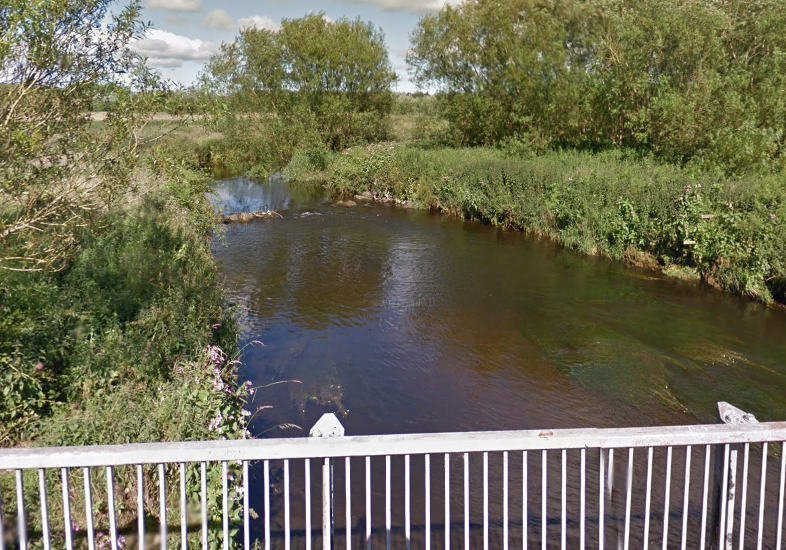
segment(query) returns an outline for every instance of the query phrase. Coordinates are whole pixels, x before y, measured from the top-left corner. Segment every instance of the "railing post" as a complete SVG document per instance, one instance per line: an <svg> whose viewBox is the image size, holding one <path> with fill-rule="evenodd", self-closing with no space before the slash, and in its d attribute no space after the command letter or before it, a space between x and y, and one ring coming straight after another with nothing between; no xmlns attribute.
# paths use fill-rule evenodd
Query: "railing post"
<svg viewBox="0 0 786 550"><path fill-rule="evenodd" d="M712 547L721 550L732 550L732 543L734 511L736 492L736 473L738 450L736 445L729 445L729 453L726 457L726 445L716 445L714 455L714 474L713 479L714 491L712 519L714 537ZM725 424L742 424L759 423L754 415L746 412L726 402L718 402L718 422Z"/></svg>
<svg viewBox="0 0 786 550"><path fill-rule="evenodd" d="M333 466L327 457L323 466L323 548L327 550L331 548L331 541L333 529ZM328 413L323 415L319 421L312 427L309 433L309 437L322 438L344 437L345 433L345 429L334 413Z"/></svg>

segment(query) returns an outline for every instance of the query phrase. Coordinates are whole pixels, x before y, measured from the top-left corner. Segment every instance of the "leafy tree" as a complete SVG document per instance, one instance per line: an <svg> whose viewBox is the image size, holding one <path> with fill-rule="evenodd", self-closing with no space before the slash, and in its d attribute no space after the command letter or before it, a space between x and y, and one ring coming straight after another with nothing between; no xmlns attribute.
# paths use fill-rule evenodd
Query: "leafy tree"
<svg viewBox="0 0 786 550"><path fill-rule="evenodd" d="M386 135L393 98L390 86L397 78L390 64L382 33L370 23L344 19L332 23L320 13L284 21L278 31L250 28L242 31L233 43L223 45L220 52L209 61L202 79L203 89L221 99L220 106L233 117L234 136L248 135L247 124L257 125L256 131L272 134L276 140L289 144L281 153L289 155L307 132L332 149L341 149L354 142L377 139Z"/></svg>
<svg viewBox="0 0 786 550"><path fill-rule="evenodd" d="M438 88L442 115L450 121L456 143L489 144L509 139L521 140L530 145L553 147L632 148L654 152L674 161L719 165L731 172L782 167L786 132L786 0L756 0L741 3L730 0L468 0L421 19L412 35L412 48L407 59L418 83Z"/></svg>
<svg viewBox="0 0 786 550"><path fill-rule="evenodd" d="M160 81L146 70L143 59L131 51L130 45L146 28L138 19L141 9L138 0L116 10L112 0L0 0L0 268L7 270L37 271L63 268L77 244L79 232L96 220L107 207L121 198L129 187L140 143L137 131L155 107L155 94L147 93L163 89ZM89 113L97 86L113 85L114 107L101 126L93 124Z"/></svg>

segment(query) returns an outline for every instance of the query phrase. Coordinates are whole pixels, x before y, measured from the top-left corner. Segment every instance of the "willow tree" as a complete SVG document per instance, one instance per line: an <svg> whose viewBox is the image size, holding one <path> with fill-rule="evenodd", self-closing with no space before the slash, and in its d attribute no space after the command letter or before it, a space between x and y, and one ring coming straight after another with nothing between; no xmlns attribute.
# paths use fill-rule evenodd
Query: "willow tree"
<svg viewBox="0 0 786 550"><path fill-rule="evenodd" d="M471 145L492 144L506 137L525 134L531 139L553 142L573 138L580 124L581 82L587 78L590 62L591 34L595 17L591 4L571 0L560 2L545 0L468 0L456 6L446 5L439 13L422 17L411 36L412 45L407 60L418 84L437 89L443 115L453 124L456 141Z"/></svg>
<svg viewBox="0 0 786 550"><path fill-rule="evenodd" d="M312 133L332 149L340 149L354 142L378 139L386 135L389 115L392 107L391 85L397 80L389 60L382 32L368 22L343 19L333 22L318 13L295 19L283 20L279 30L250 28L242 30L234 42L222 45L221 51L209 61L202 79L203 88L220 101L224 113L233 117L235 133L249 131L244 122L264 126L268 133L273 126L273 139L291 140L294 147L303 133Z"/></svg>
<svg viewBox="0 0 786 550"><path fill-rule="evenodd" d="M158 80L145 69L144 60L132 52L131 43L143 33L145 27L139 22L140 6L138 1L123 7L110 0L0 0L0 269L23 271L55 270L64 266L79 241L79 235L128 190L136 161L139 142L136 130L147 118L153 107L152 96L144 92L161 88ZM90 113L96 85L116 83L117 105L100 127L93 124Z"/></svg>
<svg viewBox="0 0 786 550"><path fill-rule="evenodd" d="M786 137L786 0L556 0L466 0L421 19L413 33L408 61L418 83L438 89L443 116L449 120L459 143L488 144L512 137L553 146L573 146L599 148L633 148L656 153L676 162L696 161L721 166L731 172L784 166Z"/></svg>

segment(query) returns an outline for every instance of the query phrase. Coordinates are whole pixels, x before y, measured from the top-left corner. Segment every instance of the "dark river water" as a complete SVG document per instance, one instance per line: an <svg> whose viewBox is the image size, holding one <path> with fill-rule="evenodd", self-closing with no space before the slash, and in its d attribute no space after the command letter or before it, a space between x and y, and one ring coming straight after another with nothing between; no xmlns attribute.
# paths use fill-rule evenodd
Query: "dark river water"
<svg viewBox="0 0 786 550"><path fill-rule="evenodd" d="M294 187L278 180L262 183L241 179L218 182L216 201L226 213L273 208L284 218L225 226L213 248L232 298L239 306L244 351L242 375L258 385L297 379L259 391L255 404L273 406L257 418L253 431L271 436L303 436L324 412L338 412L348 435L477 430L637 426L715 422L717 401L727 401L765 420L786 420L786 312L715 291L698 283L677 281L601 258L583 257L523 234L419 211L378 205L335 206L318 191ZM305 431L271 429L281 423L300 425ZM693 458L695 468L704 464L700 455Z"/></svg>

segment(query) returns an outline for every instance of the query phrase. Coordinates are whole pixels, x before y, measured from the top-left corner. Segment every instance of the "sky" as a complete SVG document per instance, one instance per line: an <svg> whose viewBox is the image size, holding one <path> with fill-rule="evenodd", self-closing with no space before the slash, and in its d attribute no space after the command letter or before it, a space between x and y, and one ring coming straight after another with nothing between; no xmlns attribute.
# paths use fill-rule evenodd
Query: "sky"
<svg viewBox="0 0 786 550"><path fill-rule="evenodd" d="M252 26L274 30L278 28L282 19L300 17L310 12L323 12L328 19L335 20L344 17L352 19L359 17L382 29L393 67L400 77L395 89L401 92L411 92L417 90L408 75L404 58L409 44L409 34L421 16L438 11L447 0L143 0L143 20L153 23L145 38L136 43L135 50L148 57L148 64L158 69L167 78L186 86L192 84L205 63L223 42L232 42L240 28Z"/></svg>

